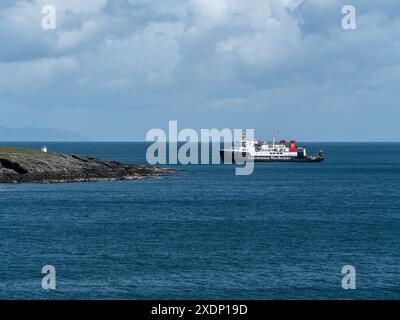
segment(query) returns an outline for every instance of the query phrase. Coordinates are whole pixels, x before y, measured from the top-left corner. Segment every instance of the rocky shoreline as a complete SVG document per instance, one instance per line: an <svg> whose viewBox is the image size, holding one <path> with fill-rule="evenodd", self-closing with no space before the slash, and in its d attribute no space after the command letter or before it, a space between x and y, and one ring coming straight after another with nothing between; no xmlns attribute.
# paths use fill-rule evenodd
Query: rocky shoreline
<svg viewBox="0 0 400 320"><path fill-rule="evenodd" d="M168 175L174 172L174 170L150 166L125 164L115 161L106 161L84 156L53 153L48 153L36 151L4 147L0 147L0 183L56 183L79 182L89 182L119 180L137 180Z"/></svg>

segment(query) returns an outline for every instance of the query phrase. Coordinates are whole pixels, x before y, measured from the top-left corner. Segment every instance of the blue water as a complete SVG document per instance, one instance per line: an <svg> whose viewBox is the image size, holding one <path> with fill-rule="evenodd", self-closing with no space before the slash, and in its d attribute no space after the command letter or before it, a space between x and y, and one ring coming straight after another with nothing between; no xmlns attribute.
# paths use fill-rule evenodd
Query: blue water
<svg viewBox="0 0 400 320"><path fill-rule="evenodd" d="M327 160L320 164L301 163L271 164L256 164L255 172L249 176L235 176L233 166L178 166L182 171L172 176L142 181L126 181L48 185L32 184L0 185L0 299L301 299L367 299L400 298L400 144L369 144L316 143L304 145L314 152L324 148ZM47 143L51 151L80 154L132 163L145 163L146 144L142 143ZM41 289L41 267L52 264L57 270L57 290L49 291ZM357 290L343 290L341 286L341 268L349 263L357 269ZM9 145L39 149L42 143L5 143Z"/></svg>

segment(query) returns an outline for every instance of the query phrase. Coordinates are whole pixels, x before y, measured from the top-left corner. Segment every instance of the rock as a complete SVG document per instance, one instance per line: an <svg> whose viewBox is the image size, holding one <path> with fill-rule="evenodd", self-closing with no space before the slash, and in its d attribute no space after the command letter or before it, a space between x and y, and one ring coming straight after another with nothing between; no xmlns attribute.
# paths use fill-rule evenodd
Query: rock
<svg viewBox="0 0 400 320"><path fill-rule="evenodd" d="M0 183L22 183L26 182L47 183L78 182L103 181L112 180L131 180L142 179L170 174L174 170L149 166L123 164L116 161L105 161L89 157L85 157L77 155L72 155L52 153L45 153L36 151L10 148L0 147Z"/></svg>

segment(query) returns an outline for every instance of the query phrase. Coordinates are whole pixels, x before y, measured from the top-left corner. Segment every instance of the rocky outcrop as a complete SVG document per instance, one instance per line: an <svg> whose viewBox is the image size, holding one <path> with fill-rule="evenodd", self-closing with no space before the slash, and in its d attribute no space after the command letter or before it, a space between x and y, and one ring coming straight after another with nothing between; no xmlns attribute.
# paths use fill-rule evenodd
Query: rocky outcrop
<svg viewBox="0 0 400 320"><path fill-rule="evenodd" d="M149 166L123 164L116 161L105 161L89 157L74 155L51 153L46 153L28 150L0 147L0 183L22 183L26 182L47 183L80 182L102 181L113 180L129 180L142 179L166 175L172 173L173 170Z"/></svg>

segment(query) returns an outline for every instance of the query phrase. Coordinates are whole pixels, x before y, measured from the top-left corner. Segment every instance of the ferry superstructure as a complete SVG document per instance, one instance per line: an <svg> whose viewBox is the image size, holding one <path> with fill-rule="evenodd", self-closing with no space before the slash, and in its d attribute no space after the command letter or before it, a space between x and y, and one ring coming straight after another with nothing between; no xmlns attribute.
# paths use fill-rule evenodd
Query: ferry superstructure
<svg viewBox="0 0 400 320"><path fill-rule="evenodd" d="M287 147L286 140L282 140L278 143L275 143L275 137L271 144L263 141L247 140L245 131L243 131L241 141L235 143L232 148L219 150L222 161L227 162L235 162L235 159L243 159L252 160L255 162L320 162L324 160L324 154L322 150L320 150L317 156L308 156L305 148L296 146L296 142L292 140Z"/></svg>

